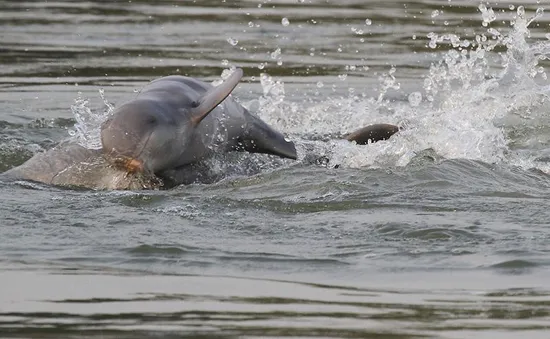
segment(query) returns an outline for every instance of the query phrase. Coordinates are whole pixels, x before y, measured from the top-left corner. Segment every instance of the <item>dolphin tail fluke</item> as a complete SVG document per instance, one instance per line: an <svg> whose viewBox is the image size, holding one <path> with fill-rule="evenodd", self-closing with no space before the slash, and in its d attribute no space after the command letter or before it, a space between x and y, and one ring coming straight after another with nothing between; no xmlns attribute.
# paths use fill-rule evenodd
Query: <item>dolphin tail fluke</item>
<svg viewBox="0 0 550 339"><path fill-rule="evenodd" d="M223 83L209 90L195 103L195 107L193 108L191 113L192 117L192 122L196 125L200 123L205 117L230 95L233 90L238 84L243 75L243 69L237 68Z"/></svg>
<svg viewBox="0 0 550 339"><path fill-rule="evenodd" d="M273 129L266 123L256 116L247 111L246 112L247 128L244 135L238 140L238 144L235 150L246 151L252 153L259 153L270 154L285 158L296 160L297 158L297 154L294 142L286 140L283 134Z"/></svg>
<svg viewBox="0 0 550 339"><path fill-rule="evenodd" d="M349 141L354 141L358 144L362 145L388 139L394 134L400 130L397 126L389 124L374 124L362 128L344 136L345 139Z"/></svg>

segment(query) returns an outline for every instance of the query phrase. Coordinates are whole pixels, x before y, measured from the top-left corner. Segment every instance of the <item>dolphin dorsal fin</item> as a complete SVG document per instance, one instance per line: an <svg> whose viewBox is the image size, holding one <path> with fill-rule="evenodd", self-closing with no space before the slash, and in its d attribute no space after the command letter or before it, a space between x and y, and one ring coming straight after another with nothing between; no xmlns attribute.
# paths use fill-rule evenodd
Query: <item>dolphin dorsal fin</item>
<svg viewBox="0 0 550 339"><path fill-rule="evenodd" d="M228 96L238 84L243 75L243 71L241 68L237 68L223 83L209 90L195 103L195 107L191 111L191 120L195 125L199 124L202 120Z"/></svg>

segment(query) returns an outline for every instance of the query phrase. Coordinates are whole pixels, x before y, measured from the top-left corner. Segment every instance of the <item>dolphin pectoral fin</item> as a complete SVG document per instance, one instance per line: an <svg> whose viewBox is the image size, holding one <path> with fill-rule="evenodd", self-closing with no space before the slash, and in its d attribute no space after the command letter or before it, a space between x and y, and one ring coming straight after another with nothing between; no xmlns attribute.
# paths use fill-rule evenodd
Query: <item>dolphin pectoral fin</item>
<svg viewBox="0 0 550 339"><path fill-rule="evenodd" d="M355 141L357 144L362 145L368 144L369 142L373 143L378 141L385 140L389 139L391 136L399 131L399 129L397 126L389 124L374 124L362 128L344 136L345 139L349 141Z"/></svg>
<svg viewBox="0 0 550 339"><path fill-rule="evenodd" d="M252 153L260 153L276 155L280 157L296 160L297 158L297 154L294 142L286 140L285 136L272 128L259 118L246 111L247 128L243 136L239 137L237 144L233 149L240 151L246 151Z"/></svg>
<svg viewBox="0 0 550 339"><path fill-rule="evenodd" d="M228 96L238 84L243 75L243 69L237 68L223 83L209 90L196 102L191 110L192 121L195 125L199 124L202 120Z"/></svg>

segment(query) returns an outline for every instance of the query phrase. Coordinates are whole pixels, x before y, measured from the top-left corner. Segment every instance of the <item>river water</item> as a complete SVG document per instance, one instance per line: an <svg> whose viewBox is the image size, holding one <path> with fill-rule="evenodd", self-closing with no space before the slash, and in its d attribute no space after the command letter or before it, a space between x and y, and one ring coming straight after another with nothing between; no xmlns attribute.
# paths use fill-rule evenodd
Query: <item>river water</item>
<svg viewBox="0 0 550 339"><path fill-rule="evenodd" d="M66 189L29 182L0 183L0 337L23 338L269 337L476 338L547 338L550 325L550 101L550 85L545 75L550 55L550 21L543 1L453 1L268 0L134 1L1 1L0 6L0 172L71 136L90 147L98 147L98 126L113 107L130 98L150 79L176 73L218 82L232 67L242 67L246 74L233 96L297 143L299 161L283 160L264 155L232 154L212 160L212 170L222 178L214 184L198 184L162 191L110 192ZM398 124L403 130L387 141L360 147L337 139L337 135L378 122Z"/></svg>

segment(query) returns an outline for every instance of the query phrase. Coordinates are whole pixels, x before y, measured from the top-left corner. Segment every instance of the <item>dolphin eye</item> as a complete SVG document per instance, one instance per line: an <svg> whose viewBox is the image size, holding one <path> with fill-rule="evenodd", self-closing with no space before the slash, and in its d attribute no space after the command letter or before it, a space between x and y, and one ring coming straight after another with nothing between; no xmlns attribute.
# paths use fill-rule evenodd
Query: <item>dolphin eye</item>
<svg viewBox="0 0 550 339"><path fill-rule="evenodd" d="M148 117L146 122L149 124L153 125L157 123L157 118L153 116L149 116L151 117Z"/></svg>

